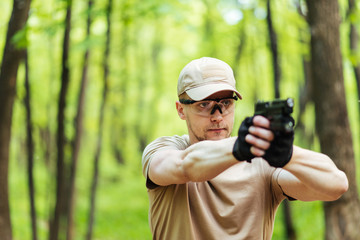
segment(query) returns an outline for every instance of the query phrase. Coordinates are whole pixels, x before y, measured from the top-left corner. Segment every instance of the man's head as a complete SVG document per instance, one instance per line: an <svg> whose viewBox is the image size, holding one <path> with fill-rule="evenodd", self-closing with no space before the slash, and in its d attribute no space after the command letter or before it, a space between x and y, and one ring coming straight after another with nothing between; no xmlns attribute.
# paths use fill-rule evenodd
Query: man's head
<svg viewBox="0 0 360 240"><path fill-rule="evenodd" d="M219 140L230 136L233 127L235 102L241 96L235 88L235 81L232 69L229 65L222 61L214 58L205 57L192 61L184 67L180 74L178 81L178 92L179 100L176 105L180 118L186 120L188 128L191 144L203 140Z"/></svg>

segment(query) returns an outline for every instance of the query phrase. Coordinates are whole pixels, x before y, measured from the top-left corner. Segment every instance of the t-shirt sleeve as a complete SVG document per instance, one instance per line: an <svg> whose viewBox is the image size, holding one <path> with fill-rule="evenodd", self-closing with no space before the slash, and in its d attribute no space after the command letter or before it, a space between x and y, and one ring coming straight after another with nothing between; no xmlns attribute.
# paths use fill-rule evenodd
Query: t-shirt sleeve
<svg viewBox="0 0 360 240"><path fill-rule="evenodd" d="M156 153L160 151L172 149L177 150L182 150L186 149L189 145L188 135L183 135L185 136L175 136L167 137L169 136L159 138L150 143L145 149L142 156L142 172L147 181L147 184L146 184L148 188L153 188L157 186L148 178L148 172L151 161Z"/></svg>
<svg viewBox="0 0 360 240"><path fill-rule="evenodd" d="M278 179L280 174L283 169L281 168L277 168L273 175L273 184L276 188L280 189L281 193L282 194L284 198L286 198L291 201L298 200L294 198L285 194L280 185L278 182Z"/></svg>

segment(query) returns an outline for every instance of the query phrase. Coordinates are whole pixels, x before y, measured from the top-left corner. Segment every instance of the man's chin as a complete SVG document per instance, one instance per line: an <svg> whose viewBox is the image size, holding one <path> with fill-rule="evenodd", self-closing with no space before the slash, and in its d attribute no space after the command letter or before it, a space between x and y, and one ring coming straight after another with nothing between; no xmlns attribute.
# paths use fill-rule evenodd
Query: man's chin
<svg viewBox="0 0 360 240"><path fill-rule="evenodd" d="M227 133L228 132L222 132L220 133L214 133L208 134L206 139L209 140L221 140L229 137Z"/></svg>

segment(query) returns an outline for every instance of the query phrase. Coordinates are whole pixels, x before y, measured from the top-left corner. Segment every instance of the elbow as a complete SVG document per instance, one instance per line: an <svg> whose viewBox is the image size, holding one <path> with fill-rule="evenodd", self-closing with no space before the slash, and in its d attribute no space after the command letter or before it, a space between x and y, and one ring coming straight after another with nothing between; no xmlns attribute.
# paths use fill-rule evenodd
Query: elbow
<svg viewBox="0 0 360 240"><path fill-rule="evenodd" d="M349 187L349 185L347 177L345 173L341 171L338 172L337 180L337 184L334 185L332 193L328 201L333 201L337 200L345 193L346 193Z"/></svg>
<svg viewBox="0 0 360 240"><path fill-rule="evenodd" d="M340 198L346 191L347 193L348 187L349 189L349 184L346 174L342 171L340 171L339 175L341 175L340 180L341 178L340 183L338 189L338 198Z"/></svg>

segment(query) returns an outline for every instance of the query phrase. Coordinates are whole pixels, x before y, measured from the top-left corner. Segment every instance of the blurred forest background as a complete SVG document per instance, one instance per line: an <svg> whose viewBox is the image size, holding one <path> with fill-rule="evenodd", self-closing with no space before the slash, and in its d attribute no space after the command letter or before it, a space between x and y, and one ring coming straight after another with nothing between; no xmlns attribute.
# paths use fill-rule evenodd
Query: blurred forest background
<svg viewBox="0 0 360 240"><path fill-rule="evenodd" d="M295 99L294 117L297 123L295 143L300 146L329 154L340 169L346 172L351 183L349 191L339 200L333 203L311 202L284 202L277 213L273 239L359 239L360 207L358 190L360 175L354 171L360 167L360 105L359 101L360 55L359 43L360 17L360 1L350 0L307 1L297 0L110 0L31 0L1 0L0 5L0 45L1 49L0 104L0 238L5 240L56 239L97 239L101 240L134 239L152 239L147 220L148 202L144 178L141 169L141 157L143 149L149 142L162 135L186 134L186 124L178 118L175 107L177 78L180 71L190 60L204 56L222 59L233 67L239 91L244 99L237 104L235 127L239 125L243 118L252 114L255 101L291 97Z"/></svg>

